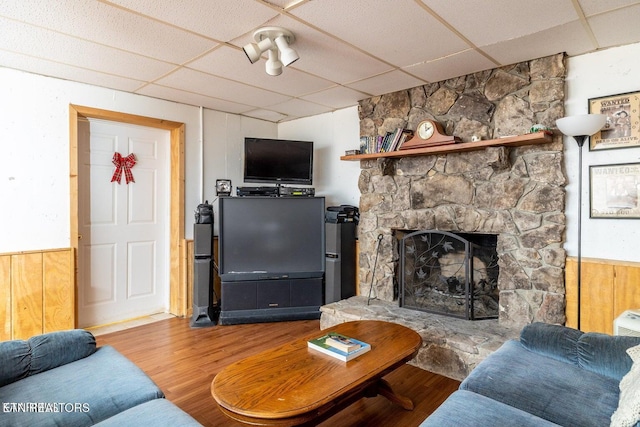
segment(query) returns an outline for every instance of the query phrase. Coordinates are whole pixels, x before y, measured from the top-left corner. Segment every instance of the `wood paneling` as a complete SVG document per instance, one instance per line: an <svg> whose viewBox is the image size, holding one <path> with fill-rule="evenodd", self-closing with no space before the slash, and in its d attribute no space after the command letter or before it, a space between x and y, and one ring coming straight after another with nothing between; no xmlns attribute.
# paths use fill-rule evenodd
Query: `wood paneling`
<svg viewBox="0 0 640 427"><path fill-rule="evenodd" d="M12 332L11 297L11 255L0 255L0 319L2 323L0 330L0 340L2 341L11 339Z"/></svg>
<svg viewBox="0 0 640 427"><path fill-rule="evenodd" d="M75 289L73 253L72 249L60 249L58 250L34 251L0 255L0 297L2 301L0 308L0 315L4 320L0 334L0 340L17 339L25 339L40 333L75 328Z"/></svg>
<svg viewBox="0 0 640 427"><path fill-rule="evenodd" d="M43 331L43 286L42 279L43 275L42 254L38 253L26 253L12 256L11 277L11 289L13 328L13 338L27 338Z"/></svg>
<svg viewBox="0 0 640 427"><path fill-rule="evenodd" d="M587 332L599 332L613 334L613 322L624 310L640 308L640 263L623 262L610 260L588 259L583 258L581 269L581 295L580 330ZM577 327L577 259L569 258L566 263L565 283L566 287L566 326Z"/></svg>
<svg viewBox="0 0 640 427"><path fill-rule="evenodd" d="M43 293L44 297L43 308L43 332L50 332L75 328L75 293L74 286L70 285L74 272L72 268L73 263L72 250L67 251L51 252L43 252Z"/></svg>

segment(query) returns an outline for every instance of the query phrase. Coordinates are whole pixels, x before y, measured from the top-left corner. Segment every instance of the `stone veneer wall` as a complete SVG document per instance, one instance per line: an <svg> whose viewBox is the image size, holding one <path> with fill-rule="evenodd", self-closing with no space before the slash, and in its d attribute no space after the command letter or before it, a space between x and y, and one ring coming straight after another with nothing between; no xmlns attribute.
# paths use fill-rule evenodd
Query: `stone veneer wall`
<svg viewBox="0 0 640 427"><path fill-rule="evenodd" d="M563 248L565 225L565 183L562 136L555 135L552 143L509 148L495 147L464 153L361 161L361 172L359 180L361 217L359 227L360 294L391 301L397 298L397 284L394 279L398 256L393 234L394 229L423 230L429 229L498 234L500 307L499 324L506 326L522 326L533 321L565 323L565 301L564 270L566 254ZM564 54L551 56L360 101L360 126L362 135L382 135L400 126L411 129L427 117L443 124L447 134L459 136L466 142L474 135L487 139L527 133L534 123L555 128L555 120L564 115ZM382 235L376 261L378 235ZM373 279L373 263L377 263Z"/></svg>

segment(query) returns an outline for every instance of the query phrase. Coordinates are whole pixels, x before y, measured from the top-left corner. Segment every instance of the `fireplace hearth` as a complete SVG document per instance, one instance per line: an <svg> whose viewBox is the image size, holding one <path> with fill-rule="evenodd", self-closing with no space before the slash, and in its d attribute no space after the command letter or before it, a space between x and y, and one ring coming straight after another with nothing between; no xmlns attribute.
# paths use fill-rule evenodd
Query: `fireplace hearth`
<svg viewBox="0 0 640 427"><path fill-rule="evenodd" d="M498 279L499 271L497 250L497 236L486 234L454 233L437 230L414 231L396 230L395 234L399 241L399 256L398 282L400 286L399 303L401 307L472 320L497 318L499 311L499 298Z"/></svg>

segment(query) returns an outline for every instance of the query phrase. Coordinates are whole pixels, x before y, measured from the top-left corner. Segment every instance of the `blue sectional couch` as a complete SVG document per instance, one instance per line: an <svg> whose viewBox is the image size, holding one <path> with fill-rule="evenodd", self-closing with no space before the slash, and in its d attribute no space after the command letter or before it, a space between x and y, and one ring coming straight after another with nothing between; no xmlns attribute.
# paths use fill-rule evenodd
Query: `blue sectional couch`
<svg viewBox="0 0 640 427"><path fill-rule="evenodd" d="M639 383L640 368L638 358L631 359L631 352L639 353L640 349L627 350L640 344L640 337L612 336L595 333L586 333L566 327L541 323L535 323L524 327L519 340L509 341L478 365L451 396L429 417L422 423L420 427L507 426L531 427L550 426L601 427L610 425L612 415L619 407L621 379L627 374L627 381ZM636 415L640 404L640 392L636 384L635 389L625 389L624 393L634 401ZM635 422L619 425L640 426L636 418Z"/></svg>
<svg viewBox="0 0 640 427"><path fill-rule="evenodd" d="M193 418L164 398L164 394L142 370L110 346L96 347L95 337L85 330L72 330L39 335L26 340L0 342L0 426L54 426L77 427L94 425L107 426L144 425L167 426L200 426Z"/></svg>

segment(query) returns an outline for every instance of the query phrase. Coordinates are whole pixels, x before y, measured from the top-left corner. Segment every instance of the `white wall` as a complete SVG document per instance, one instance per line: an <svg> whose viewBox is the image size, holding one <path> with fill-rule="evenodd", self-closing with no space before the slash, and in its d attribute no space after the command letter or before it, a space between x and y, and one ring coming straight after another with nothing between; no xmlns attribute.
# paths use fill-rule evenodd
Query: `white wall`
<svg viewBox="0 0 640 427"><path fill-rule="evenodd" d="M278 137L284 139L294 139L309 140L314 142L314 179L313 186L316 191L316 196L324 196L326 206L346 204L358 206L360 194L358 187L358 180L360 172L360 161L341 161L340 156L344 155L345 150L359 147L359 120L357 107L351 107L329 113L282 123L278 127Z"/></svg>
<svg viewBox="0 0 640 427"><path fill-rule="evenodd" d="M193 210L201 200L201 182L200 109L196 107L33 74L0 68L0 151L0 253L8 252L69 247L70 220L69 209L69 104L73 104L163 119L185 123L185 154L186 158L185 177L185 236L192 237ZM229 177L238 183L240 166L239 154L245 134L277 135L277 124L209 110L204 111L204 151L207 161L204 184L204 197L211 199L214 194L215 179Z"/></svg>
<svg viewBox="0 0 640 427"><path fill-rule="evenodd" d="M634 91L640 91L640 43L569 58L567 64L568 72L566 82L567 95L565 105L565 115L584 114L588 112L588 99ZM640 235L640 219L589 219L589 165L599 165L640 162L640 148L632 148L596 151L589 151L587 141L583 149L582 242L582 257L629 261L640 261L640 251L637 246ZM576 142L571 138L564 137L567 174L568 180L566 205L567 223L567 242L565 247L570 256L577 256L577 248L578 172L578 150Z"/></svg>

